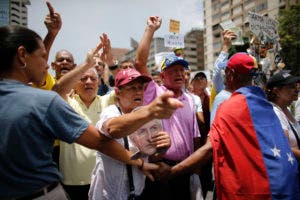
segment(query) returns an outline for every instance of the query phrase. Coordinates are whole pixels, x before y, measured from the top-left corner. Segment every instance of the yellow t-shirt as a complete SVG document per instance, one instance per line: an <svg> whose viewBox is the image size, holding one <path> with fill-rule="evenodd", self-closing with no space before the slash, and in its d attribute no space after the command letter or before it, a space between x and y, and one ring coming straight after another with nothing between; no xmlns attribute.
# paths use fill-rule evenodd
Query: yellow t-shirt
<svg viewBox="0 0 300 200"><path fill-rule="evenodd" d="M95 166L96 162L96 151L87 148L76 143L70 144L60 141L60 161L59 159L60 166L60 170L63 176L62 182L67 185L85 185L90 184L92 171ZM103 109L114 103L115 94L113 90L111 93L106 95L102 96L97 95L95 99L92 103L88 109L82 101L79 95L75 94L72 98L68 98L68 102L74 109L74 110L86 120L93 125L96 125L99 119L99 116Z"/></svg>
<svg viewBox="0 0 300 200"><path fill-rule="evenodd" d="M213 84L211 88L210 103L210 107L209 105L210 109L211 112L213 104L215 98L217 94L216 95L216 91Z"/></svg>
<svg viewBox="0 0 300 200"><path fill-rule="evenodd" d="M45 83L45 84L41 86L37 86L33 84L33 88L34 87L46 90L52 90L52 89L56 82L56 79L48 72L46 76Z"/></svg>

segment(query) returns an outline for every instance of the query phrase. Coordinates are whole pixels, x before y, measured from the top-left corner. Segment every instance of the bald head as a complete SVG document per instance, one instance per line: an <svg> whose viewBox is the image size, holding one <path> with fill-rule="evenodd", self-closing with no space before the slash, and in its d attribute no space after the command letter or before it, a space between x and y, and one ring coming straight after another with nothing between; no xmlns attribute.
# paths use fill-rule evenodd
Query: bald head
<svg viewBox="0 0 300 200"><path fill-rule="evenodd" d="M62 76L75 68L76 64L74 62L73 54L68 51L63 49L57 52L55 57L55 61L51 63L53 70L55 71L56 77L57 80L61 78Z"/></svg>

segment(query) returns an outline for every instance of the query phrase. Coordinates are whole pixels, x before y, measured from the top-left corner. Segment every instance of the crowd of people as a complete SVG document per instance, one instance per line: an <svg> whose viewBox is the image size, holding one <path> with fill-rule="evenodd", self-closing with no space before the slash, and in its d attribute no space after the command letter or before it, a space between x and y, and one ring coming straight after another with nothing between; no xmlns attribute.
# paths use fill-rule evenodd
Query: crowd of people
<svg viewBox="0 0 300 200"><path fill-rule="evenodd" d="M100 36L100 40L94 49L88 52L85 61L81 64L77 65L71 52L65 49L58 51L51 66L55 73L53 77L49 72L48 58L51 47L62 26L62 19L49 2L46 2L50 13L44 18L48 32L44 40L32 30L19 26L0 26L0 57L1 61L0 74L0 199L12 200L39 199L88 199L92 200L155 199L201 200L206 198L208 191L214 192L214 199L224 200L257 199L300 199L300 110L299 86L300 78L287 71L280 71L269 78L263 88L254 85L253 79L257 74L258 65L256 59L247 52L237 52L229 57L231 42L236 36L232 31L226 30L222 33L223 47L213 67L213 93L207 92L207 78L205 73L199 72L192 77L188 62L182 57L182 51L177 49L164 57L158 71L150 71L147 65L151 42L155 33L161 27L162 19L157 16L149 16L141 41L138 46L135 60L126 60L116 64L112 54L109 36L104 33ZM155 149L155 153L148 154L142 151L130 136L154 120L159 122L162 128L141 131L139 137L147 137L146 143ZM290 108L293 103L294 109L293 113Z"/></svg>

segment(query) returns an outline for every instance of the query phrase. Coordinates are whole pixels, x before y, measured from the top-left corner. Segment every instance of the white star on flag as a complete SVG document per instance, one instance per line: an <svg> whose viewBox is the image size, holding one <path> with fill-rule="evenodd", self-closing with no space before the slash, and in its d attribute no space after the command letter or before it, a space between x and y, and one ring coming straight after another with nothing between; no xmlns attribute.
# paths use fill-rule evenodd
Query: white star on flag
<svg viewBox="0 0 300 200"><path fill-rule="evenodd" d="M289 163L290 161L293 166L294 159L295 158L293 158L291 153L287 153Z"/></svg>
<svg viewBox="0 0 300 200"><path fill-rule="evenodd" d="M276 156L281 157L280 152L279 148L278 150L276 146L276 144L272 150L271 148L272 153L273 151L274 157L278 157Z"/></svg>

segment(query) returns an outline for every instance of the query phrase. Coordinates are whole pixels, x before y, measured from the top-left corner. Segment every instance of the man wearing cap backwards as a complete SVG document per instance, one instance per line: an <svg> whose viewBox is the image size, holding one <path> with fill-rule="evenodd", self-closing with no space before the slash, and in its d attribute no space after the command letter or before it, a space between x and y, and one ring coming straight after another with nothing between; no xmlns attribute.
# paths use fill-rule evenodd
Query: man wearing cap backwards
<svg viewBox="0 0 300 200"><path fill-rule="evenodd" d="M273 108L280 121L280 122L285 133L296 158L300 161L300 125L294 117L288 107L292 104L292 102L298 100L298 93L297 82L300 82L300 77L296 77L284 71L280 71L269 79L266 85L266 91L267 97L273 106Z"/></svg>
<svg viewBox="0 0 300 200"><path fill-rule="evenodd" d="M160 75L163 85L159 86L153 80L148 83L145 91L144 100L144 105L146 105L153 101L156 97L168 91L172 91L174 94L174 98L176 98L184 104L183 108L177 109L171 117L171 118L162 120L163 130L169 133L172 142L171 146L165 154L163 158L159 160L151 160L154 162L160 162L163 167L165 162L172 166L183 160L193 153L195 149L199 147L199 141L200 135L192 100L190 96L185 93L183 89L185 82L185 69L188 69L188 62L172 53L170 55L166 56L161 66L161 73ZM180 175L167 181L161 181L157 180L153 183L146 179L146 186L143 195L146 199L190 199L190 174L185 175ZM154 16L148 19L146 28L142 39L137 49L136 62L136 68L141 74L150 75L146 64L149 52L151 41L155 31L161 26L161 18Z"/></svg>
<svg viewBox="0 0 300 200"><path fill-rule="evenodd" d="M255 86L246 86L240 88L233 93L230 98L222 103L219 107L209 133L209 138L204 146L203 146L182 162L172 167L170 172L169 177L175 176L178 174L184 174L202 167L205 162L213 155L214 169L217 197L218 200L244 200L253 199L257 200L274 199L300 199L299 183L298 176L298 165L271 104L268 102L262 89ZM232 56L227 65L227 73L231 73L231 82L236 78L241 78L235 73L240 73L250 83L251 78L246 77L254 66L254 62L247 58L248 54L238 54ZM242 84L238 82L236 87L230 88L233 90Z"/></svg>
<svg viewBox="0 0 300 200"><path fill-rule="evenodd" d="M130 68L122 69L116 74L115 81L115 91L117 104L108 107L101 112L100 119L96 126L101 133L111 138L115 138L120 143L124 145L123 137L125 137L135 131L143 125L154 119L169 118L175 109L183 105L177 99L169 98L173 96L173 92L168 92L158 97L148 105L143 107L136 111L132 112L137 107L142 106L144 93L144 84L152 80L150 77L142 75L134 69ZM92 174L91 188L89 194L89 198L94 200L103 199L119 200L120 199L128 199L129 193L129 180L127 172L126 165L99 152L98 153L96 165ZM169 148L171 144L170 138L167 132L159 132L156 134L151 136L150 143L158 149L156 150ZM143 190L145 182L145 177L137 167L131 167L135 195L140 195ZM128 137L129 149L136 148ZM162 155L156 154L154 156L160 156Z"/></svg>
<svg viewBox="0 0 300 200"><path fill-rule="evenodd" d="M252 76L255 75L254 70L257 69L257 66L255 58L245 53L236 53L227 61L229 62L225 62L218 64L224 66L225 70L225 89L221 90L217 95L214 100L211 113L210 124L212 124L217 110L220 104L229 98L234 91L241 87L249 85L252 85Z"/></svg>

